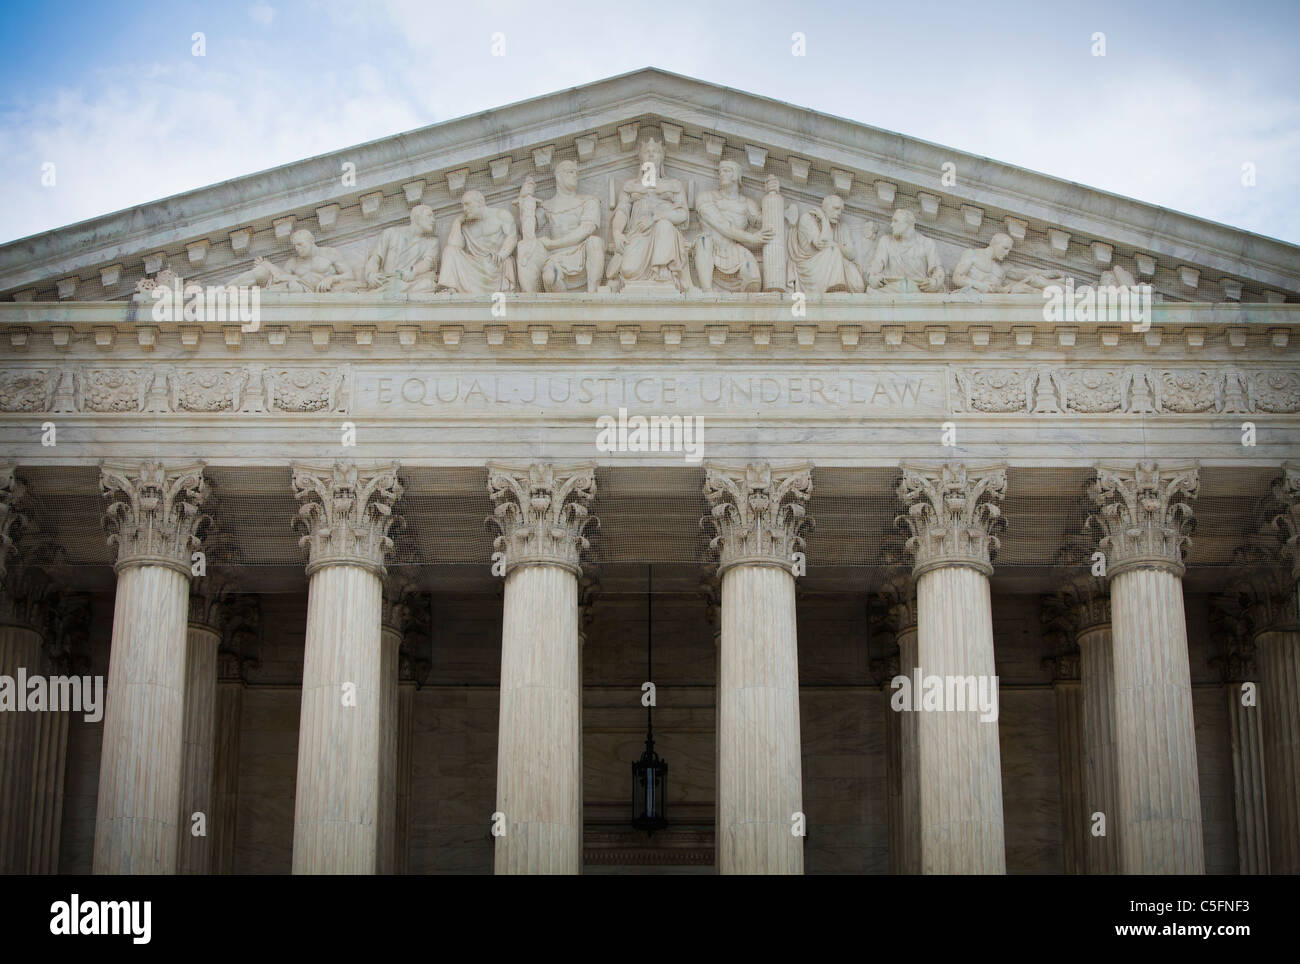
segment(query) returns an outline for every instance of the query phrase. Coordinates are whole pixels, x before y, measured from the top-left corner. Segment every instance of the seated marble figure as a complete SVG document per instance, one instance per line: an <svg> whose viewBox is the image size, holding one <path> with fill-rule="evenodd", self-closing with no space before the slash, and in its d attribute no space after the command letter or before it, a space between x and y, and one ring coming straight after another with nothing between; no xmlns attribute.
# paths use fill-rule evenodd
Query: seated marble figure
<svg viewBox="0 0 1300 964"><path fill-rule="evenodd" d="M1009 235L999 232L992 237L987 247L967 249L960 257L952 275L954 288L960 291L1019 294L1039 292L1048 285L1065 283L1064 277L1056 274L1045 274L1015 267L1008 267L1002 263L1013 248L1013 241Z"/></svg>
<svg viewBox="0 0 1300 964"><path fill-rule="evenodd" d="M276 266L264 257L257 257L252 268L235 277L230 283L234 285L255 285L269 291L305 293L332 292L356 292L363 286L355 277L351 266L338 249L317 245L310 230L298 229L289 237L295 253L283 266Z"/></svg>

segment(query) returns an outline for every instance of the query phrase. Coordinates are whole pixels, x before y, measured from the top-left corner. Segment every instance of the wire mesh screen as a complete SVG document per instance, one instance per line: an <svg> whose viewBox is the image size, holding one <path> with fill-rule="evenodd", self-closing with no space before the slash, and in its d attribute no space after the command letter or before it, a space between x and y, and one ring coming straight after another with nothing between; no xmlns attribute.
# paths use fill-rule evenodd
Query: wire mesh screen
<svg viewBox="0 0 1300 964"><path fill-rule="evenodd" d="M678 566L690 581L710 559L708 543L713 534L703 493L703 468L683 467L599 467L592 511L601 524L590 527L590 564L614 571L653 565L668 570ZM895 493L901 472L893 468L814 468L807 551L810 584L869 590L890 567L907 563L903 533L894 523L903 508ZM483 467L417 467L400 470L405 491L395 510L403 521L392 530L396 549L389 566L460 570L452 585L490 584L489 566L495 530L485 524L492 511ZM1096 533L1083 533L1090 505L1085 491L1093 476L1091 468L1014 468L1009 469L994 579L1015 580L1033 575L1036 584L1055 582L1064 570L1082 564L1094 550ZM300 504L293 494L290 469L286 467L210 467L206 472L214 495L207 508L216 522L206 544L212 558L264 571L260 588L302 589L305 556L293 523ZM78 586L111 586L114 554L101 523L106 500L99 493L97 467L20 469L29 491L26 513L37 533L20 541L21 552L41 551ZM1199 495L1194 505L1196 523L1187 560L1189 572L1229 569L1236 551L1276 514L1270 491L1276 469L1202 467Z"/></svg>

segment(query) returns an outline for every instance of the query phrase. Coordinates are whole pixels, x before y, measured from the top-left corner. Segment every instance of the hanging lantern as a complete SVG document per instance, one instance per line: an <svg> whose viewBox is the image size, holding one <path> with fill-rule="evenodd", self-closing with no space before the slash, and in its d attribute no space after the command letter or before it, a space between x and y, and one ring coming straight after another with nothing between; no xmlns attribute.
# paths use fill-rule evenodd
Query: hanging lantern
<svg viewBox="0 0 1300 964"><path fill-rule="evenodd" d="M632 764L633 778L633 826L650 834L667 826L665 810L668 766L655 752L652 732L648 731L644 751L640 759Z"/></svg>
<svg viewBox="0 0 1300 964"><path fill-rule="evenodd" d="M647 733L644 751L639 760L632 763L633 827L651 834L666 827L667 765L654 750L653 725L653 697L647 704ZM652 573L648 565L647 616L647 647L648 679L653 682L652 641Z"/></svg>

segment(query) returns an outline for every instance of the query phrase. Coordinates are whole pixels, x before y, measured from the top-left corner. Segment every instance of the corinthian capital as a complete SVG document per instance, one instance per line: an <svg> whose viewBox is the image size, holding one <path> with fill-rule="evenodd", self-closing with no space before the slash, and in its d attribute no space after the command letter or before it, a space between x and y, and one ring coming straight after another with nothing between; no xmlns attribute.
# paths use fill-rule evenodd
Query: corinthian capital
<svg viewBox="0 0 1300 964"><path fill-rule="evenodd" d="M796 556L806 546L801 532L809 525L805 504L809 501L812 487L810 463L805 462L773 466L764 461L746 464L707 463L704 493L711 507L710 515L704 518L712 523L715 535L708 546L719 553L719 574L738 564L772 565L801 575Z"/></svg>
<svg viewBox="0 0 1300 964"><path fill-rule="evenodd" d="M380 576L384 575L384 559L393 549L393 542L387 533L399 518L393 514L393 506L405 491L397 476L397 462L367 466L339 462L329 466L294 463L292 481L296 497L301 503L294 525L304 531L298 545L308 549L307 575L329 565L349 565L364 568Z"/></svg>
<svg viewBox="0 0 1300 964"><path fill-rule="evenodd" d="M594 519L588 512L596 491L595 468L591 463L568 465L541 463L522 465L488 463L488 494L495 504L494 515L487 520L500 531L493 543L494 550L504 553L505 571L520 565L555 565L579 574L581 553L591 547L583 532Z"/></svg>
<svg viewBox="0 0 1300 964"><path fill-rule="evenodd" d="M895 523L904 522L911 533L905 548L915 556L913 575L917 577L934 568L957 565L973 567L987 575L992 575L991 560L1000 544L994 530L1001 524L1001 510L995 503L1004 497L1006 486L1005 466L998 465L978 467L956 463L916 464L904 463L897 495L908 507L907 513L896 517Z"/></svg>
<svg viewBox="0 0 1300 964"><path fill-rule="evenodd" d="M1295 584L1289 573L1279 566L1262 566L1249 571L1233 583L1232 590L1236 593L1247 632L1253 637L1265 632L1300 632L1300 615L1297 611L1297 594Z"/></svg>
<svg viewBox="0 0 1300 964"><path fill-rule="evenodd" d="M1283 476L1273 484L1273 492L1276 499L1283 507L1283 511L1272 519L1272 525L1279 533L1283 541L1283 553L1290 558L1292 565L1292 578L1300 582L1300 464L1286 463L1283 467Z"/></svg>
<svg viewBox="0 0 1300 964"><path fill-rule="evenodd" d="M114 501L106 508L103 524L109 533L108 542L119 547L115 570L137 565L159 565L179 570L189 576L191 569L191 553L201 546L199 532L211 519L199 509L209 498L210 490L203 476L203 464L167 465L157 461L147 460L133 463L102 463L100 483L103 497Z"/></svg>
<svg viewBox="0 0 1300 964"><path fill-rule="evenodd" d="M1189 502L1196 498L1199 483L1197 465L1189 463L1157 465L1155 461L1143 460L1134 465L1112 466L1098 465L1096 479L1088 489L1089 495L1098 508L1089 518L1088 525L1098 527L1102 534L1098 546L1106 555L1109 575L1135 568L1164 568L1181 577L1184 570L1183 559L1188 546L1193 513Z"/></svg>
<svg viewBox="0 0 1300 964"><path fill-rule="evenodd" d="M26 486L15 476L15 465L0 465L0 588L5 587L5 577L8 558L14 552L16 540L27 521L21 510L26 494Z"/></svg>
<svg viewBox="0 0 1300 964"><path fill-rule="evenodd" d="M1065 582L1057 591L1055 598L1073 633L1077 634L1095 626L1109 626L1111 622L1111 609L1109 593L1104 579L1090 574L1078 574Z"/></svg>

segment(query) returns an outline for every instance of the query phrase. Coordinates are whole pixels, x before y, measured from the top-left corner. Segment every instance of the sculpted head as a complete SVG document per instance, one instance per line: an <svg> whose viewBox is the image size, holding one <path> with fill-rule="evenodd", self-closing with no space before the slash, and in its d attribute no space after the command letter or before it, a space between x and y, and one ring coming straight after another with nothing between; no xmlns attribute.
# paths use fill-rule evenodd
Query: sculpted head
<svg viewBox="0 0 1300 964"><path fill-rule="evenodd" d="M472 221L483 219L486 209L486 203L483 194L476 190L468 190L462 196L461 203L465 220Z"/></svg>
<svg viewBox="0 0 1300 964"><path fill-rule="evenodd" d="M837 195L832 194L825 197L822 202L821 207L832 223L837 223L843 212L844 206L843 200Z"/></svg>
<svg viewBox="0 0 1300 964"><path fill-rule="evenodd" d="M774 175L769 175L765 181L765 191L768 193L780 193L780 180L778 176Z"/></svg>
<svg viewBox="0 0 1300 964"><path fill-rule="evenodd" d="M434 234L435 216L431 207L422 204L414 207L410 212L410 224L422 235L428 236Z"/></svg>
<svg viewBox="0 0 1300 964"><path fill-rule="evenodd" d="M1013 245L1013 240L1009 235L999 232L994 235L990 241L989 250L992 255L997 261L1001 261L1005 259L1012 249Z"/></svg>
<svg viewBox="0 0 1300 964"><path fill-rule="evenodd" d="M897 239L902 239L910 236L914 232L915 216L910 210L899 209L894 212L891 221L891 233Z"/></svg>
<svg viewBox="0 0 1300 964"><path fill-rule="evenodd" d="M732 184L739 184L741 177L741 167L735 160L724 160L719 163L719 170L718 177L720 186L726 187Z"/></svg>
<svg viewBox="0 0 1300 964"><path fill-rule="evenodd" d="M660 169L664 159L664 149L661 143L652 138L644 141L640 144L638 151L638 158L642 165L648 162L655 164L656 171Z"/></svg>
<svg viewBox="0 0 1300 964"><path fill-rule="evenodd" d="M308 257L316 247L313 234L308 229L300 229L293 232L290 238L291 243L297 256L303 258Z"/></svg>
<svg viewBox="0 0 1300 964"><path fill-rule="evenodd" d="M577 192L578 182L578 166L576 161L569 159L559 161L555 168L555 177L557 189L570 194Z"/></svg>

